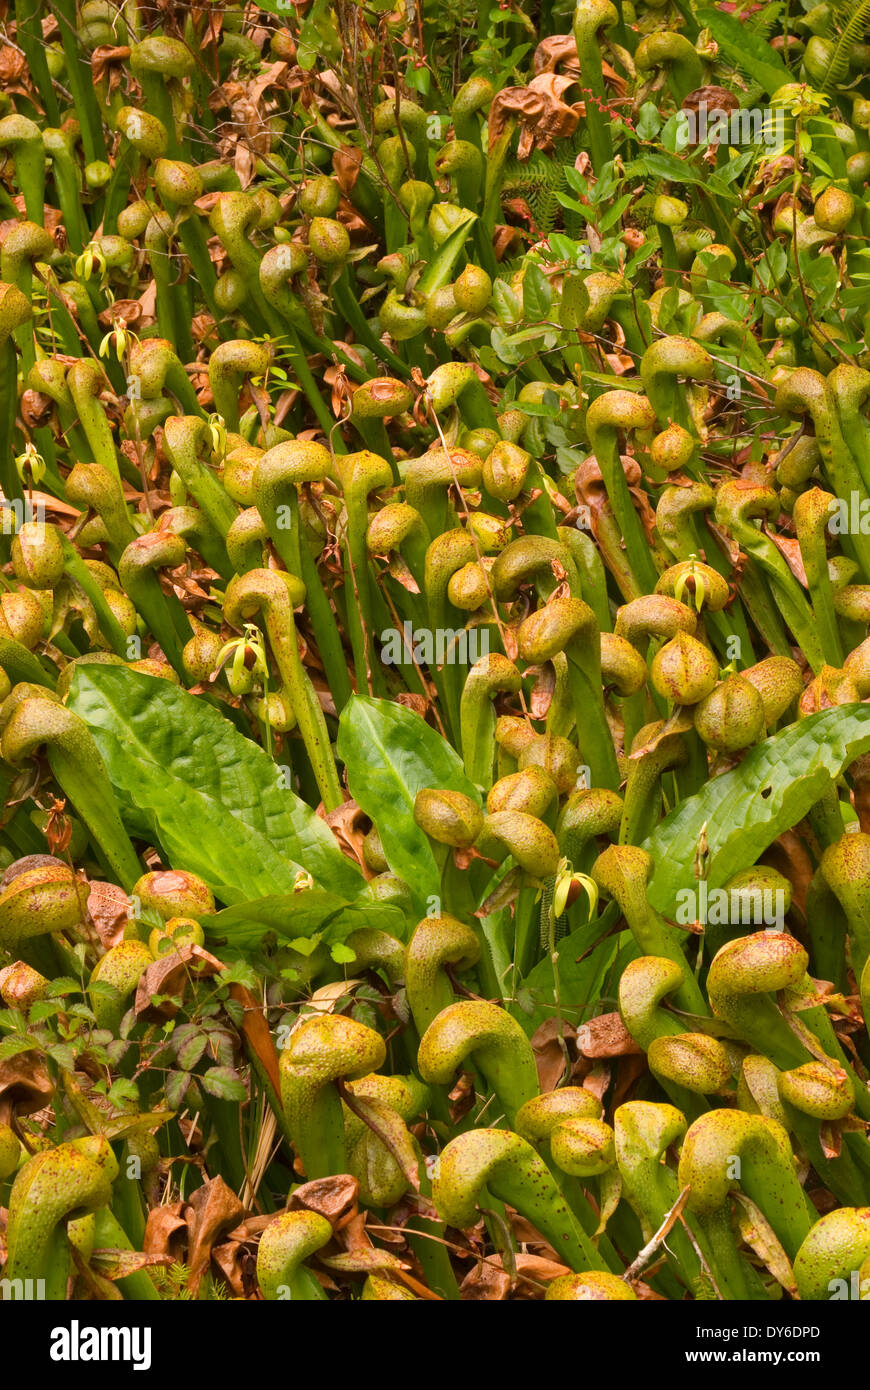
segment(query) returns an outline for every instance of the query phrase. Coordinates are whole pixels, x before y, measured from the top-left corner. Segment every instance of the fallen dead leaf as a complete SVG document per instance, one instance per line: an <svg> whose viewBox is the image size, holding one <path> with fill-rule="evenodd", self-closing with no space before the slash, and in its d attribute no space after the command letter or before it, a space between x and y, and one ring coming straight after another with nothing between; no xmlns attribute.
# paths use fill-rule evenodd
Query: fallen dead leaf
<svg viewBox="0 0 870 1390"><path fill-rule="evenodd" d="M576 84L578 78L546 71L537 75L526 87L507 87L497 94L491 105L488 119L489 147L490 151L503 134L510 120L515 119L520 129L517 157L521 161L527 160L535 148L545 152L551 150L556 140L572 136L585 109L583 101L571 106L562 99L565 91Z"/></svg>
<svg viewBox="0 0 870 1390"><path fill-rule="evenodd" d="M35 1050L27 1050L0 1061L0 1124L9 1125L16 1115L34 1114L44 1108L55 1089L40 1053Z"/></svg>
<svg viewBox="0 0 870 1390"><path fill-rule="evenodd" d="M321 805L318 809L318 813L332 831L344 855L360 867L366 878L374 877L364 861L363 844L368 828L368 819L354 800L348 800L330 812L326 812Z"/></svg>
<svg viewBox="0 0 870 1390"><path fill-rule="evenodd" d="M182 1213L184 1203L180 1202L158 1206L151 1209L148 1214L143 1242L144 1251L153 1256L164 1256L171 1255L174 1260L180 1254L180 1242L174 1238L181 1231L186 1231L187 1225Z"/></svg>
<svg viewBox="0 0 870 1390"><path fill-rule="evenodd" d="M643 1049L638 1046L626 1029L619 1014L614 1012L598 1016L581 1025L576 1034L577 1047L584 1056L591 1058L611 1057L629 1055L643 1055Z"/></svg>
<svg viewBox="0 0 870 1390"><path fill-rule="evenodd" d="M97 880L90 880L87 904L87 910L106 951L123 940L125 926L130 919L131 905L128 895L117 885Z"/></svg>
<svg viewBox="0 0 870 1390"><path fill-rule="evenodd" d="M187 1205L185 1216L188 1228L189 1244L188 1260L190 1271L188 1282L191 1290L195 1294L210 1262L212 1249L220 1233L237 1224L244 1213L244 1207L222 1178L218 1176L208 1181L193 1193Z"/></svg>
<svg viewBox="0 0 870 1390"><path fill-rule="evenodd" d="M281 1091L278 1058L273 1036L264 1012L249 989L237 983L232 983L229 988L230 997L242 1006L244 1012L241 1027L248 1044L258 1059L278 1096Z"/></svg>
<svg viewBox="0 0 870 1390"><path fill-rule="evenodd" d="M196 944L185 944L157 960L146 969L139 981L135 998L134 1008L137 1019L145 1015L157 1019L171 1018L178 1012L178 1006L169 1000L157 1005L152 1005L152 995L171 995L183 998L191 975L212 976L221 972L225 967L218 959Z"/></svg>
<svg viewBox="0 0 870 1390"><path fill-rule="evenodd" d="M460 1291L463 1301L506 1301L512 1284L510 1278L504 1269L500 1257L495 1256L485 1260L480 1260L465 1277L460 1284Z"/></svg>
<svg viewBox="0 0 870 1390"><path fill-rule="evenodd" d="M531 1043L537 1065L539 1081L543 1093L553 1090L565 1071L565 1054L559 1040L560 1024L554 1017L543 1022L535 1031L531 1038ZM570 1025L562 1021L561 1026L561 1036L571 1044L576 1036L576 1030ZM569 1059L572 1054L569 1045Z"/></svg>

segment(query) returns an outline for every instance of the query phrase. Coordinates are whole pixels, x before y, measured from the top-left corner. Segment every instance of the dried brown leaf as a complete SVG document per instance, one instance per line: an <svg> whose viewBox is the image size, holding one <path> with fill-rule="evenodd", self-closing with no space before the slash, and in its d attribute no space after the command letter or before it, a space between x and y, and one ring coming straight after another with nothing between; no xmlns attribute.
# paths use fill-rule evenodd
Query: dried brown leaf
<svg viewBox="0 0 870 1390"><path fill-rule="evenodd" d="M510 1277L504 1269L500 1257L494 1256L486 1260L479 1261L465 1277L460 1284L460 1292L464 1301L507 1301L511 1286Z"/></svg>
<svg viewBox="0 0 870 1390"><path fill-rule="evenodd" d="M4 44L0 50L0 81L5 89L12 83L20 80L28 70L25 55L8 44Z"/></svg>
<svg viewBox="0 0 870 1390"><path fill-rule="evenodd" d="M211 1257L234 1298L246 1298L248 1293L247 1283L256 1284L254 1271L255 1265L251 1252L241 1243L231 1240L215 1246L212 1250Z"/></svg>
<svg viewBox="0 0 870 1390"><path fill-rule="evenodd" d="M241 984L234 983L229 986L230 997L240 1004L244 1012L241 1027L248 1046L258 1059L278 1096L281 1088L277 1053L272 1032L269 1026L264 1012L249 989Z"/></svg>
<svg viewBox="0 0 870 1390"><path fill-rule="evenodd" d="M168 1000L158 1005L152 1005L152 995L171 995L183 998L191 975L212 976L221 972L225 967L219 960L197 944L186 944L173 950L147 968L139 981L135 998L134 1008L137 1019L144 1015L160 1019L172 1017L177 1013L177 1006Z"/></svg>
<svg viewBox="0 0 870 1390"><path fill-rule="evenodd" d="M791 1263L783 1247L764 1214L744 1193L735 1191L737 1223L741 1236L791 1297L799 1297Z"/></svg>
<svg viewBox="0 0 870 1390"><path fill-rule="evenodd" d="M129 896L117 885L97 880L90 880L86 909L106 951L123 940L125 926L130 919L131 907Z"/></svg>
<svg viewBox="0 0 870 1390"><path fill-rule="evenodd" d="M179 1242L172 1239L181 1231L186 1231L187 1223L182 1215L183 1203L179 1202L162 1205L151 1209L148 1214L143 1242L144 1252L156 1257L171 1256L174 1260L179 1248Z"/></svg>
<svg viewBox="0 0 870 1390"><path fill-rule="evenodd" d="M27 1050L0 1061L0 1123L8 1125L16 1115L29 1115L43 1109L54 1093L54 1086L40 1053L35 1050Z"/></svg>
<svg viewBox="0 0 870 1390"><path fill-rule="evenodd" d="M542 1092L554 1090L565 1070L565 1053L559 1036L570 1042L576 1038L576 1030L569 1024L551 1018L544 1021L535 1031L531 1038L531 1043L535 1057L540 1085Z"/></svg>
<svg viewBox="0 0 870 1390"><path fill-rule="evenodd" d="M354 800L348 800L330 812L326 812L321 805L318 809L318 813L332 831L344 855L360 866L366 877L373 877L365 863L363 852L363 844L368 828L368 819Z"/></svg>
<svg viewBox="0 0 870 1390"><path fill-rule="evenodd" d="M192 1194L185 1212L188 1229L189 1249L188 1263L190 1267L189 1286L195 1294L209 1265L212 1249L219 1234L238 1223L244 1212L244 1207L222 1178L219 1176L209 1180Z"/></svg>
<svg viewBox="0 0 870 1390"><path fill-rule="evenodd" d="M96 1272L113 1281L120 1279L150 1266L170 1266L174 1261L170 1254L149 1254L142 1252L107 1248L94 1251L89 1262Z"/></svg>
<svg viewBox="0 0 870 1390"><path fill-rule="evenodd" d="M539 74L525 87L506 88L497 94L492 103L488 119L489 147L491 151L504 133L510 120L516 120L520 133L517 157L522 161L528 159L535 147L545 152L553 148L554 141L572 136L585 109L584 102L570 107L563 99L563 93L576 82L577 78L546 71Z"/></svg>
<svg viewBox="0 0 870 1390"><path fill-rule="evenodd" d="M784 536L766 529L765 534L773 541L785 559L793 575L804 588L808 588L809 584L806 573L798 539Z"/></svg>
<svg viewBox="0 0 870 1390"><path fill-rule="evenodd" d="M591 1019L580 1026L576 1034L577 1047L582 1054L590 1058L615 1057L629 1055L643 1055L643 1049L638 1046L625 1027L619 1013L608 1013Z"/></svg>

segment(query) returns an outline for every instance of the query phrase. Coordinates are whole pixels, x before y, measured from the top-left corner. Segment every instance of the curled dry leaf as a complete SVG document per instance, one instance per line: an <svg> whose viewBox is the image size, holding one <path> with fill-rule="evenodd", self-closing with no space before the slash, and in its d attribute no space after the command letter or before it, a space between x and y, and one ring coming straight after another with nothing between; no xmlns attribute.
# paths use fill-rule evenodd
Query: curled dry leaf
<svg viewBox="0 0 870 1390"><path fill-rule="evenodd" d="M511 1279L503 1267L501 1257L494 1256L478 1261L460 1283L460 1292L464 1301L505 1301L508 1297L511 1287Z"/></svg>
<svg viewBox="0 0 870 1390"><path fill-rule="evenodd" d="M189 1286L195 1294L210 1262L212 1249L219 1234L238 1223L244 1212L242 1204L219 1175L209 1180L192 1194L185 1211L189 1246L188 1261L190 1269Z"/></svg>
<svg viewBox="0 0 870 1390"><path fill-rule="evenodd" d="M3 85L4 89L8 89L11 84L20 81L27 71L27 63L24 53L8 44L4 44L0 50L0 81Z"/></svg>
<svg viewBox="0 0 870 1390"><path fill-rule="evenodd" d="M39 391L28 389L22 393L20 400L20 407L22 419L29 429L38 428L46 424L50 418L55 405L50 397Z"/></svg>
<svg viewBox="0 0 870 1390"><path fill-rule="evenodd" d="M101 82L108 74L111 86L113 75L116 83L120 80L120 74L112 74L113 68L129 59L131 49L127 46L120 46L100 45L93 50L91 57L92 80L95 84Z"/></svg>
<svg viewBox="0 0 870 1390"><path fill-rule="evenodd" d="M576 67L579 76L576 41L573 34L556 34L548 37L538 44L533 57L533 70L536 75L554 71L556 67L563 64Z"/></svg>
<svg viewBox="0 0 870 1390"><path fill-rule="evenodd" d="M363 982L359 979L349 979L341 981L336 981L317 989L305 1002L305 1011L291 1032L308 1016L313 1013L331 1013L335 1012L340 1002L357 987Z"/></svg>
<svg viewBox="0 0 870 1390"><path fill-rule="evenodd" d="M87 912L96 929L103 947L107 950L124 940L124 929L130 919L131 905L129 897L119 886L98 880L90 880L88 887Z"/></svg>
<svg viewBox="0 0 870 1390"><path fill-rule="evenodd" d="M0 1061L0 1124L9 1125L17 1115L23 1116L36 1113L44 1108L54 1093L54 1085L39 1051L31 1050L21 1052Z"/></svg>
<svg viewBox="0 0 870 1390"><path fill-rule="evenodd" d="M584 1075L582 1083L584 1088L602 1102L611 1080L611 1068L602 1061L597 1061L589 1071Z"/></svg>
<svg viewBox="0 0 870 1390"><path fill-rule="evenodd" d="M161 1266L166 1267L174 1263L170 1254L150 1254L143 1252L107 1248L95 1250L90 1258L90 1263L95 1272L113 1281L119 1280L148 1267Z"/></svg>
<svg viewBox="0 0 870 1390"><path fill-rule="evenodd" d="M532 1035L531 1042L536 1062L541 1089L544 1093L553 1090L562 1076L565 1068L565 1053L560 1040L560 1034L570 1045L576 1037L576 1030L569 1024L550 1018L540 1025Z"/></svg>
<svg viewBox="0 0 870 1390"><path fill-rule="evenodd" d="M256 1286L255 1259L246 1245L235 1241L227 1241L213 1247L211 1258L233 1297L243 1299L252 1295Z"/></svg>
<svg viewBox="0 0 870 1390"><path fill-rule="evenodd" d="M140 979L135 997L134 1010L137 1018L144 1016L163 1019L173 1017L179 1007L168 999L156 1005L151 1004L154 995L170 995L183 998L192 974L200 977L218 974L225 968L223 963L203 948L195 944L185 944L174 949L148 967Z"/></svg>
<svg viewBox="0 0 870 1390"><path fill-rule="evenodd" d="M411 692L406 692L398 695L396 702L412 710L422 718L425 718L428 707L428 703L424 696Z"/></svg>
<svg viewBox="0 0 870 1390"><path fill-rule="evenodd" d="M515 1257L515 1261L518 1278L531 1286L549 1283L554 1279L570 1272L565 1265L547 1257L527 1252L518 1251Z"/></svg>
<svg viewBox="0 0 870 1390"><path fill-rule="evenodd" d="M718 113L724 113L728 115L739 107L740 103L737 96L724 87L713 85L707 85L694 90L686 95L682 102L682 110L697 116L698 112L702 109L706 110L711 126L718 118Z"/></svg>
<svg viewBox="0 0 870 1390"><path fill-rule="evenodd" d="M180 1232L187 1232L187 1224L182 1214L184 1203L179 1201L151 1208L147 1216L143 1246L145 1252L155 1257L170 1256L173 1260L179 1258L184 1242L178 1238Z"/></svg>
<svg viewBox="0 0 870 1390"><path fill-rule="evenodd" d="M390 560L387 566L388 573L408 592L412 594L420 594L420 588L407 563L400 555L396 554Z"/></svg>
<svg viewBox="0 0 870 1390"><path fill-rule="evenodd" d="M791 1263L781 1243L760 1208L742 1192L735 1191L737 1224L741 1236L787 1293L794 1298L799 1297Z"/></svg>
<svg viewBox="0 0 870 1390"><path fill-rule="evenodd" d="M368 829L367 818L355 801L348 800L334 810L326 813L321 805L317 811L332 831L343 853L360 867L367 879L372 876L365 863L362 846Z"/></svg>
<svg viewBox="0 0 870 1390"><path fill-rule="evenodd" d="M358 178L363 158L363 152L359 149L346 146L335 151L333 155L333 168L336 179L344 196L349 197L352 193Z"/></svg>
<svg viewBox="0 0 870 1390"><path fill-rule="evenodd" d="M335 1229L341 1229L357 1212L359 1185L357 1179L348 1174L341 1174L334 1177L313 1180L296 1187L289 1198L288 1206L290 1210L304 1209L318 1213L328 1219Z"/></svg>
<svg viewBox="0 0 870 1390"><path fill-rule="evenodd" d="M489 116L489 145L490 151L504 133L510 120L515 120L520 130L518 157L520 161L527 160L534 149L549 151L556 140L569 138L575 131L580 117L585 114L585 104L568 105L563 99L564 92L576 83L576 77L560 75L547 71L539 74L525 87L506 88L497 94L492 103Z"/></svg>
<svg viewBox="0 0 870 1390"><path fill-rule="evenodd" d="M634 1040L625 1027L619 1014L615 1012L596 1016L580 1026L576 1033L576 1044L580 1052L588 1058L598 1058L631 1055L644 1055L643 1050Z"/></svg>

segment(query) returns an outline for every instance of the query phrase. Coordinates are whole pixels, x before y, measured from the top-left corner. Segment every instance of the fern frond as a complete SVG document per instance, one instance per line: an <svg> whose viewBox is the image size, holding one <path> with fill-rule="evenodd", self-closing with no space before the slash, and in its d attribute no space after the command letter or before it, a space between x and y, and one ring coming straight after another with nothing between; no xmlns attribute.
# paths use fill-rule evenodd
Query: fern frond
<svg viewBox="0 0 870 1390"><path fill-rule="evenodd" d="M870 0L863 0L857 5L851 0L848 7L851 12L845 26L839 30L834 51L823 86L823 90L829 91L843 83L848 75L850 57L854 46L862 37L870 24Z"/></svg>
<svg viewBox="0 0 870 1390"><path fill-rule="evenodd" d="M779 0L775 0L775 2L768 5L762 10L751 18L748 26L759 38L768 39L781 13L783 7Z"/></svg>

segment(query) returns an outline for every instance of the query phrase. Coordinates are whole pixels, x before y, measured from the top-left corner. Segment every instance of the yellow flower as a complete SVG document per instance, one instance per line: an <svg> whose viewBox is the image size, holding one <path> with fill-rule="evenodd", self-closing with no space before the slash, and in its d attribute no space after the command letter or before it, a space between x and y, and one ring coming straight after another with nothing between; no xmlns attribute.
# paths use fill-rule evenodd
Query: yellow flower
<svg viewBox="0 0 870 1390"><path fill-rule="evenodd" d="M91 241L75 262L75 273L77 278L81 280L88 280L93 277L95 269L98 270L100 280L104 277L106 272L106 261L105 256L99 244Z"/></svg>
<svg viewBox="0 0 870 1390"><path fill-rule="evenodd" d="M588 898L590 906L590 915L595 911L598 901L598 888L593 879L585 874L573 870L568 860L564 858L560 860L557 871L553 897L552 908L554 919L560 917L565 911L572 886L576 884L582 888Z"/></svg>
<svg viewBox="0 0 870 1390"><path fill-rule="evenodd" d="M229 640L221 649L217 657L216 671L220 670L225 663L232 657L232 674L236 681L240 680L246 671L252 676L258 676L262 679L266 679L268 672L264 645L261 633L255 624L245 624L244 636ZM246 667L246 657L250 651L254 656L254 664L252 668Z"/></svg>
<svg viewBox="0 0 870 1390"><path fill-rule="evenodd" d="M135 341L135 335L128 330L124 319L120 316L115 322L112 328L102 339L99 350L100 357L108 357L111 348L114 344L115 353L118 361L122 360L131 341Z"/></svg>
<svg viewBox="0 0 870 1390"><path fill-rule="evenodd" d="M207 421L207 428L212 454L221 457L225 456L227 444L227 433L226 422L221 414L214 412L209 415Z"/></svg>
<svg viewBox="0 0 870 1390"><path fill-rule="evenodd" d="M32 442L28 442L23 452L15 458L15 466L19 477L24 484L27 474L29 474L32 486L38 487L45 475L47 467L44 459Z"/></svg>
<svg viewBox="0 0 870 1390"><path fill-rule="evenodd" d="M674 591L675 597L679 602L685 602L684 598L690 579L694 582L693 595L693 601L697 612L700 613L708 593L708 583L701 571L696 568L697 555L693 554L689 557L689 566L680 576L675 585Z"/></svg>

